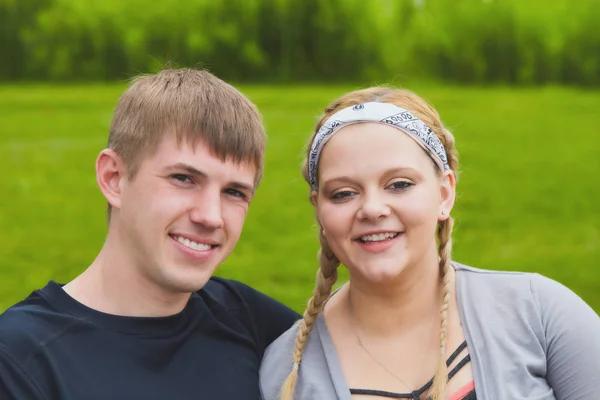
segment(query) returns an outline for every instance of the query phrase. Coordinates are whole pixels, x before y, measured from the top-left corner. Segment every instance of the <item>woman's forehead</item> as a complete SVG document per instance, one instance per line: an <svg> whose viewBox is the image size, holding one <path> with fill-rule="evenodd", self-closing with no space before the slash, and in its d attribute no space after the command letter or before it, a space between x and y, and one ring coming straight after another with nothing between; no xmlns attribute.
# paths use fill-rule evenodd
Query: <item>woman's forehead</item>
<svg viewBox="0 0 600 400"><path fill-rule="evenodd" d="M396 128L376 123L361 123L347 126L342 129L324 146L319 165L319 171L322 179L339 174L363 171L367 168L373 171L379 170L384 171L391 169L410 168L417 170L427 168L431 169L432 163L428 154L411 138L405 133Z"/></svg>
<svg viewBox="0 0 600 400"><path fill-rule="evenodd" d="M326 158L354 157L361 156L354 161L359 161L367 157L377 159L377 156L382 157L386 156L397 157L421 158L422 155L428 156L423 150L409 135L398 129L388 125L376 123L359 123L350 125L341 129L329 141L324 147L321 159L322 164Z"/></svg>

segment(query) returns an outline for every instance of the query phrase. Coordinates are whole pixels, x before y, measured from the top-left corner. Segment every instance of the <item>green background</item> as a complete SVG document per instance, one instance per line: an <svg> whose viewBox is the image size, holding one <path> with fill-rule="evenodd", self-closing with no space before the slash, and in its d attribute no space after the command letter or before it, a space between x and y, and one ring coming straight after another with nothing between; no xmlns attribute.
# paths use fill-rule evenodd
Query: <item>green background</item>
<svg viewBox="0 0 600 400"><path fill-rule="evenodd" d="M560 87L528 88L482 88L415 84L412 88L434 104L455 135L461 158L457 205L453 214L456 219L454 260L481 268L535 271L561 281L585 299L596 311L600 311L600 273L597 266L600 255L600 214L598 210L600 164L598 139L600 92ZM85 85L5 85L0 87L0 190L0 242L0 311L52 279L66 283L90 264L101 247L106 233L105 202L95 184L94 159L105 144L112 110L125 84L89 84ZM250 210L241 240L233 253L217 274L246 282L301 311L311 294L316 270L317 233L306 185L299 172L304 146L322 109L335 97L361 86L238 85L263 111L269 137L265 176Z"/></svg>
<svg viewBox="0 0 600 400"><path fill-rule="evenodd" d="M106 234L105 203L95 183L94 160L106 142L113 108L131 76L160 70L164 65L204 67L237 86L261 108L269 135L265 178L250 209L244 232L235 252L218 271L220 275L244 281L301 311L312 291L316 269L317 233L306 186L300 174L303 149L324 106L349 90L381 84L410 88L434 104L456 137L461 159L453 259L480 268L539 272L564 283L600 312L600 185L600 22L600 3L596 0L175 0L103 0L0 0L0 255L0 312L52 279L65 283L85 269L99 252Z"/></svg>

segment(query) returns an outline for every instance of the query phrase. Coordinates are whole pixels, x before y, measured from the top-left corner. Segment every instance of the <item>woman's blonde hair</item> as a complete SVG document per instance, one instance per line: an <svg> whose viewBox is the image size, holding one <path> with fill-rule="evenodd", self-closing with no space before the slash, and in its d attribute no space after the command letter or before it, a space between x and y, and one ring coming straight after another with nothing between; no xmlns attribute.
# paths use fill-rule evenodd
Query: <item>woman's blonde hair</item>
<svg viewBox="0 0 600 400"><path fill-rule="evenodd" d="M458 166L458 154L455 148L453 134L444 127L436 110L422 98L408 90L380 87L374 87L348 93L332 103L325 111L310 140L302 169L304 179L309 183L307 159L310 146L316 133L325 121L338 111L347 107L366 102L382 102L394 104L411 112L425 123L441 141L447 154L449 167L456 174ZM318 315L323 309L337 280L337 270L340 262L332 251L320 227L319 238L321 246L318 257L320 267L317 272L315 289L312 297L309 301L298 329L293 352L293 368L283 385L280 396L280 400L293 400L299 368L307 341ZM440 273L443 284L443 303L441 309L440 353L438 367L430 393L433 400L441 400L445 398L446 385L448 378L446 359L447 325L450 294L450 277L452 240L451 235L454 220L450 217L438 223L437 233Z"/></svg>

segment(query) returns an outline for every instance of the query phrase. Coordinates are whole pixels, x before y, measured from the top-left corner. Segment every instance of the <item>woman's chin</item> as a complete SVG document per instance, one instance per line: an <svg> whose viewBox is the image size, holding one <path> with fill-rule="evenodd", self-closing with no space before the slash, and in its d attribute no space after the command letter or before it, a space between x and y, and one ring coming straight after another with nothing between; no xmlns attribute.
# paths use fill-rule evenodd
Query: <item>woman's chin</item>
<svg viewBox="0 0 600 400"><path fill-rule="evenodd" d="M372 266L369 268L364 270L358 271L357 270L358 274L354 274L353 278L358 278L366 283L377 285L387 285L391 283L396 282L401 278L402 273L405 269L400 267L397 264L393 266Z"/></svg>

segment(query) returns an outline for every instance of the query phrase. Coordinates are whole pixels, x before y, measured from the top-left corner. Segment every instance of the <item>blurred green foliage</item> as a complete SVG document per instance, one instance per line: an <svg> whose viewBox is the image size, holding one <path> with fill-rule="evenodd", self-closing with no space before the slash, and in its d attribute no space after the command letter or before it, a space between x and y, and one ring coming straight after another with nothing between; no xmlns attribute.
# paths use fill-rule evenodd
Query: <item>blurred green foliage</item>
<svg viewBox="0 0 600 400"><path fill-rule="evenodd" d="M202 65L225 79L240 81L364 81L398 76L403 79L424 78L466 83L544 84L549 82L582 85L600 85L600 5L597 0L454 0L226 0L164 0L153 2L142 0L0 0L0 80L120 80L141 72L153 71L170 62L184 66Z"/></svg>

